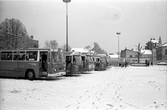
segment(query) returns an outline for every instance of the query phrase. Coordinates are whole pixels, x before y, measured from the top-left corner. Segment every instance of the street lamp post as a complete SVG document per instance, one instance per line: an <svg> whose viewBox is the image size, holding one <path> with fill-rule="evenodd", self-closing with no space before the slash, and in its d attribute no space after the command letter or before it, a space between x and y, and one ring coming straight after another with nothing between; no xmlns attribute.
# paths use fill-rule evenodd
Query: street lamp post
<svg viewBox="0 0 167 110"><path fill-rule="evenodd" d="M64 0L62 1L66 3L66 51L68 51L68 3L72 1L70 0Z"/></svg>
<svg viewBox="0 0 167 110"><path fill-rule="evenodd" d="M118 32L116 33L118 36L118 63L119 61L119 35L122 33ZM119 67L119 62L118 65Z"/></svg>

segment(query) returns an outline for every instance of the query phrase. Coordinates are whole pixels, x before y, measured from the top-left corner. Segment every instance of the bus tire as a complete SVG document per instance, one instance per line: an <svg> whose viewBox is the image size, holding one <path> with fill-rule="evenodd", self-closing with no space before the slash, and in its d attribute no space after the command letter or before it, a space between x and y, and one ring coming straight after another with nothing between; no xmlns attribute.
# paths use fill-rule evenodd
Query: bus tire
<svg viewBox="0 0 167 110"><path fill-rule="evenodd" d="M34 80L35 78L35 74L33 70L27 70L26 74L26 78L30 80Z"/></svg>

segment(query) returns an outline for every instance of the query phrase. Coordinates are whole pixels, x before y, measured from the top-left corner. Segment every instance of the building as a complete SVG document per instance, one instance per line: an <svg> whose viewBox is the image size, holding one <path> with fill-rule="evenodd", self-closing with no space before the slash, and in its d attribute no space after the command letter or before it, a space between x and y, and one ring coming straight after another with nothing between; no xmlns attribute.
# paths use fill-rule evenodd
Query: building
<svg viewBox="0 0 167 110"><path fill-rule="evenodd" d="M29 44L28 43L28 48L39 48L39 41L38 40L34 40L33 37L34 36L30 36L28 40Z"/></svg>
<svg viewBox="0 0 167 110"><path fill-rule="evenodd" d="M154 39L156 38L151 38L150 41L147 42L145 48L145 49L149 49L150 50L154 49L162 44L161 36L160 38L159 36L159 40Z"/></svg>
<svg viewBox="0 0 167 110"><path fill-rule="evenodd" d="M124 50L121 50L121 58L126 59L130 64L137 63L138 63L138 58L139 53L138 50L129 49L125 48ZM151 61L152 55L152 54L151 50L141 50L140 57L139 59L141 60L139 62L141 63L145 63L146 60Z"/></svg>
<svg viewBox="0 0 167 110"><path fill-rule="evenodd" d="M154 64L156 64L157 60L156 62L156 54L157 56L156 52L156 48L162 44L162 41L160 36L158 40L154 39L156 38L151 38L150 41L147 42L145 48L146 49L148 49L152 51L152 57L151 62Z"/></svg>
<svg viewBox="0 0 167 110"><path fill-rule="evenodd" d="M167 42L161 45L156 48L156 57L157 63L164 62L166 62L167 64Z"/></svg>
<svg viewBox="0 0 167 110"><path fill-rule="evenodd" d="M111 65L116 66L120 65L118 63L120 62L118 60L120 57L118 54L114 53L111 54L111 53L107 56L109 56L111 63Z"/></svg>
<svg viewBox="0 0 167 110"><path fill-rule="evenodd" d="M133 50L134 49L129 49L125 48L124 50L121 50L121 58L125 59L130 63L138 63L138 52Z"/></svg>
<svg viewBox="0 0 167 110"><path fill-rule="evenodd" d="M29 36L24 37L18 36L17 39L12 36L14 35L7 34L9 35L5 36L1 33L0 34L0 49L11 49L16 47L19 48L38 48L39 46L39 41L38 40L34 40L33 37L34 36L27 37ZM16 45L17 43L17 47Z"/></svg>

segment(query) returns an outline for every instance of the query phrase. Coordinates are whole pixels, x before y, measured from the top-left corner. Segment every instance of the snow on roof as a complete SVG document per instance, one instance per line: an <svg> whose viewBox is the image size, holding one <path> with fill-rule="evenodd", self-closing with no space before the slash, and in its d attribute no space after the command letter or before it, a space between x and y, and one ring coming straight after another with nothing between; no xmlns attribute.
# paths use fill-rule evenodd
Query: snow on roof
<svg viewBox="0 0 167 110"><path fill-rule="evenodd" d="M118 55L116 54L112 54L114 55L109 55L111 59L112 58L118 58Z"/></svg>
<svg viewBox="0 0 167 110"><path fill-rule="evenodd" d="M139 50L135 49L131 51L138 52L138 51Z"/></svg>
<svg viewBox="0 0 167 110"><path fill-rule="evenodd" d="M141 50L141 53L146 54L152 54L152 51L150 50Z"/></svg>
<svg viewBox="0 0 167 110"><path fill-rule="evenodd" d="M167 46L167 42L163 44L162 43L162 47Z"/></svg>
<svg viewBox="0 0 167 110"><path fill-rule="evenodd" d="M97 54L97 55L102 57L106 56L106 54Z"/></svg>
<svg viewBox="0 0 167 110"><path fill-rule="evenodd" d="M141 49L141 53L146 54L152 54L152 51L151 50L147 50L143 49L142 51ZM138 50L133 50L136 52L138 52Z"/></svg>
<svg viewBox="0 0 167 110"><path fill-rule="evenodd" d="M90 50L83 48L72 48L71 51L79 52L84 53L86 53Z"/></svg>
<svg viewBox="0 0 167 110"><path fill-rule="evenodd" d="M159 41L158 40L154 40L154 39L150 41L153 43L159 43Z"/></svg>

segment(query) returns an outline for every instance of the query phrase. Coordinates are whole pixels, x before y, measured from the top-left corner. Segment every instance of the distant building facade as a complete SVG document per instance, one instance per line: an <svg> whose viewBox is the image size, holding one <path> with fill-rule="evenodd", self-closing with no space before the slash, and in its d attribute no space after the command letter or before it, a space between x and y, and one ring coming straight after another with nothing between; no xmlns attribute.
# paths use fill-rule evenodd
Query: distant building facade
<svg viewBox="0 0 167 110"><path fill-rule="evenodd" d="M130 63L137 63L138 61L138 52L133 50L134 49L129 49L125 48L124 50L121 50L121 58L125 59Z"/></svg>
<svg viewBox="0 0 167 110"><path fill-rule="evenodd" d="M19 36L18 35L17 40L18 41L14 40L13 41L13 36L11 35L7 35L7 39L6 36L4 36L1 32L0 35L0 49L9 49L10 48L11 49L15 47L20 48L39 48L39 41L38 40L34 40L33 37L33 36L28 37L27 35L27 37L23 37ZM17 46L14 45L18 44L17 45ZM15 43L12 42L14 41ZM17 41L18 43L16 43Z"/></svg>
<svg viewBox="0 0 167 110"><path fill-rule="evenodd" d="M164 62L166 62L167 64L167 42L161 45L156 48L156 57L157 63Z"/></svg>
<svg viewBox="0 0 167 110"><path fill-rule="evenodd" d="M39 41L38 40L34 40L33 36L30 36L28 40L28 44L29 42L28 47L29 48L39 48Z"/></svg>
<svg viewBox="0 0 167 110"><path fill-rule="evenodd" d="M134 63L138 63L138 52L137 50L129 49L125 48L124 50L121 50L121 58L126 59L129 63L133 64ZM152 54L151 50L141 50L140 61L139 62L141 63L145 63L145 60L151 61Z"/></svg>

